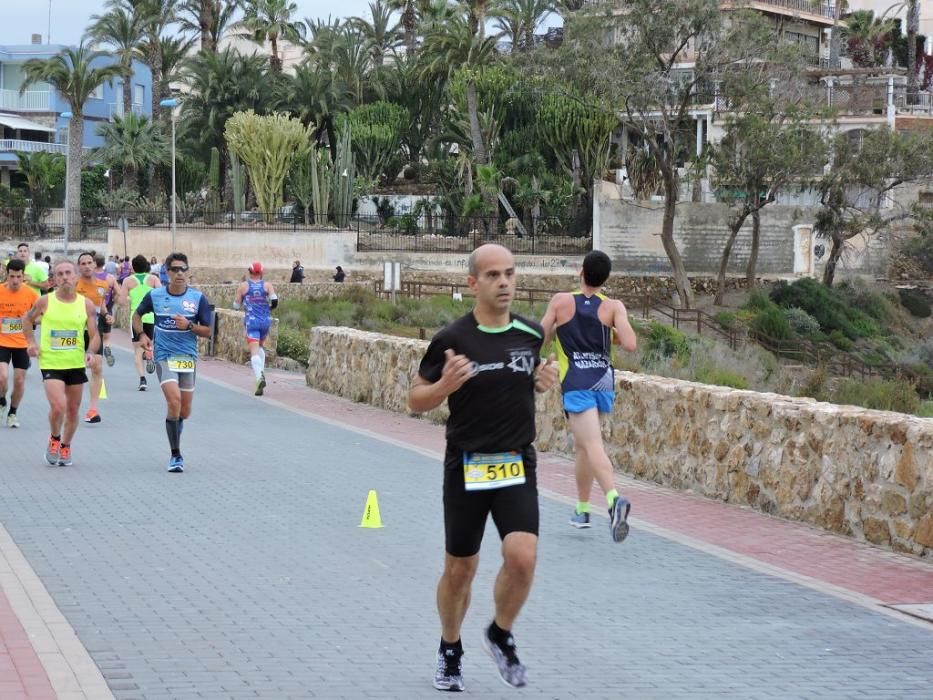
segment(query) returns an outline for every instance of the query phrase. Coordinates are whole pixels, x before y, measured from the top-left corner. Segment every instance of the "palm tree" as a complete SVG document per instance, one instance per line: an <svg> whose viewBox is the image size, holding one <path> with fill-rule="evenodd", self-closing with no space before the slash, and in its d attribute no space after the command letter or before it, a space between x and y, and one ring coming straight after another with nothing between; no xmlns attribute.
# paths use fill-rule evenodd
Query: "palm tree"
<svg viewBox="0 0 933 700"><path fill-rule="evenodd" d="M192 91L184 102L181 123L183 127L181 139L190 146L189 150L197 152L206 158L212 147L217 147L222 155L227 153L223 133L226 120L236 112L251 109L260 114L266 113L273 99L272 85L267 72L268 61L261 55L244 56L229 47L216 53L200 53L187 64L183 78Z"/></svg>
<svg viewBox="0 0 933 700"><path fill-rule="evenodd" d="M196 40L195 37L180 36L160 37L160 51L162 58L163 81L167 84L180 81L182 74L182 69Z"/></svg>
<svg viewBox="0 0 933 700"><path fill-rule="evenodd" d="M121 7L115 7L105 14L92 16L88 34L92 39L112 47L123 71L123 114L128 114L132 109L133 75L133 60L141 57L139 49L143 38L143 29L139 17Z"/></svg>
<svg viewBox="0 0 933 700"><path fill-rule="evenodd" d="M399 24L403 28L406 51L408 55L412 55L416 52L417 40L416 36L417 26L417 17L416 0L389 0L389 7L393 10L400 11L401 15Z"/></svg>
<svg viewBox="0 0 933 700"><path fill-rule="evenodd" d="M907 14L906 31L908 44L907 49L907 79L907 94L908 104L913 104L917 102L919 93L917 55L917 37L919 33L919 0L906 0L907 8Z"/></svg>
<svg viewBox="0 0 933 700"><path fill-rule="evenodd" d="M847 24L842 33L847 43L847 48L854 65L865 68L879 66L883 64L893 28L893 21L889 19L876 18L873 11L856 11L847 16Z"/></svg>
<svg viewBox="0 0 933 700"><path fill-rule="evenodd" d="M179 9L178 20L184 30L191 32L200 39L200 51L217 52L219 42L239 3L239 0L185 0Z"/></svg>
<svg viewBox="0 0 933 700"><path fill-rule="evenodd" d="M121 168L123 186L132 191L136 191L138 172L167 162L169 158L169 143L158 124L144 116L128 113L104 124L97 128L97 133L104 138L105 143L96 153L107 166Z"/></svg>
<svg viewBox="0 0 933 700"><path fill-rule="evenodd" d="M152 115L154 120L161 120L162 112L159 101L170 96L170 89L163 76L163 58L161 52L161 37L177 18L176 14L179 0L108 0L107 5L111 10L121 8L134 16L141 26L143 34L143 40L139 48L151 72L153 88L152 103Z"/></svg>
<svg viewBox="0 0 933 700"><path fill-rule="evenodd" d="M372 59L374 66L377 70L382 67L385 54L393 51L398 42L399 35L398 30L399 24L392 21L392 9L382 0L377 0L369 3L371 21L358 17L350 18L349 23L359 31L370 43Z"/></svg>
<svg viewBox="0 0 933 700"><path fill-rule="evenodd" d="M337 115L349 111L353 105L353 96L344 84L328 66L312 61L307 61L298 67L293 78L286 85L285 92L277 106L286 109L297 116L304 124L315 124L315 139L318 144L326 138L332 158L336 158L336 148L337 144L335 123Z"/></svg>
<svg viewBox="0 0 933 700"><path fill-rule="evenodd" d="M268 40L271 46L270 65L274 73L282 73L282 61L278 52L278 43L279 39L297 42L304 38L304 25L291 19L297 11L297 4L288 0L244 0L244 18L232 27L243 30L243 34L258 43L263 44Z"/></svg>
<svg viewBox="0 0 933 700"><path fill-rule="evenodd" d="M65 159L59 154L39 151L33 153L15 152L19 172L26 182L26 188L30 201L28 220L34 232L38 233L44 229L43 221L50 208L57 193L60 198L60 187L65 178Z"/></svg>
<svg viewBox="0 0 933 700"><path fill-rule="evenodd" d="M513 49L530 50L534 45L534 33L540 23L550 14L555 11L554 3L550 0L504 0L490 11L490 16L496 17L496 26L504 33L508 34L511 38Z"/></svg>
<svg viewBox="0 0 933 700"><path fill-rule="evenodd" d="M486 164L488 160L488 150L483 138L479 121L475 74L491 63L495 57L495 37L484 37L473 30L472 21L461 17L456 17L444 25L433 26L425 38L424 48L425 60L423 71L426 79L435 79L439 75L448 80L456 70L461 68L467 70L466 95L471 139L473 147L474 162L478 165Z"/></svg>
<svg viewBox="0 0 933 700"><path fill-rule="evenodd" d="M88 98L99 86L121 75L124 68L117 64L99 65L113 59L107 53L91 49L82 42L75 48L67 47L49 59L31 59L23 64L24 80L20 90L24 91L31 85L41 82L49 83L69 104L72 115L68 127L68 180L67 185L71 206L81 202L81 171L83 151L84 116L83 109Z"/></svg>

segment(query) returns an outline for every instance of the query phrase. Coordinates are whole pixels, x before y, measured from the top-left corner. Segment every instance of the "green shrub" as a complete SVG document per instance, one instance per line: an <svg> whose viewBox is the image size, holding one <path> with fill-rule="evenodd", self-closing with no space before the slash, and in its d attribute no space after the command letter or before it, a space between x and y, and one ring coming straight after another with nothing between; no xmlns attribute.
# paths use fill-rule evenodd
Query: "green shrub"
<svg viewBox="0 0 933 700"><path fill-rule="evenodd" d="M866 380L844 379L837 382L830 392L830 400L835 403L861 406L867 408L913 414L919 411L921 403L914 384L904 379L895 379L891 380L877 379Z"/></svg>
<svg viewBox="0 0 933 700"><path fill-rule="evenodd" d="M880 328L874 320L863 312L848 306L842 293L831 289L810 278L803 278L789 285L784 284L776 286L770 294L770 300L783 308L800 308L816 318L823 332L830 334L835 330L839 330L847 337L853 340L863 337L872 337L880 333Z"/></svg>
<svg viewBox="0 0 933 700"><path fill-rule="evenodd" d="M727 311L718 311L713 317L716 322L723 328L727 330L731 330L736 329L739 325L738 318L735 313Z"/></svg>
<svg viewBox="0 0 933 700"><path fill-rule="evenodd" d="M749 296L742 308L752 310L761 310L767 308L771 303L767 295L762 290L754 290Z"/></svg>
<svg viewBox="0 0 933 700"><path fill-rule="evenodd" d="M852 350L854 346L854 344L841 330L837 329L831 332L828 338L830 343L842 351L848 352Z"/></svg>
<svg viewBox="0 0 933 700"><path fill-rule="evenodd" d="M870 288L859 282L844 281L837 287L838 291L849 306L866 314L877 321L885 322L890 316L892 312L889 300L882 294Z"/></svg>
<svg viewBox="0 0 933 700"><path fill-rule="evenodd" d="M719 367L706 367L696 371L696 381L707 384L730 387L737 389L748 389L749 383L747 378L733 371Z"/></svg>
<svg viewBox="0 0 933 700"><path fill-rule="evenodd" d="M933 401L923 401L915 415L926 418L933 418Z"/></svg>
<svg viewBox="0 0 933 700"><path fill-rule="evenodd" d="M307 365L309 360L309 340L307 331L280 323L278 332L277 349L277 355L284 357L288 357Z"/></svg>
<svg viewBox="0 0 933 700"><path fill-rule="evenodd" d="M810 336L816 333L820 332L820 326L818 321L811 315L802 309L794 307L794 308L785 309L783 313L790 326L797 335Z"/></svg>
<svg viewBox="0 0 933 700"><path fill-rule="evenodd" d="M679 330L651 321L648 332L643 344L643 356L650 358L676 358L681 361L685 361L690 357L691 349L686 336Z"/></svg>
<svg viewBox="0 0 933 700"><path fill-rule="evenodd" d="M755 332L773 339L783 340L793 337L794 333L787 319L781 309L771 305L760 310L751 323L751 329Z"/></svg>
<svg viewBox="0 0 933 700"><path fill-rule="evenodd" d="M899 295L900 301L903 307L914 316L920 318L926 318L931 316L931 306L929 300L923 295L911 289L899 289Z"/></svg>

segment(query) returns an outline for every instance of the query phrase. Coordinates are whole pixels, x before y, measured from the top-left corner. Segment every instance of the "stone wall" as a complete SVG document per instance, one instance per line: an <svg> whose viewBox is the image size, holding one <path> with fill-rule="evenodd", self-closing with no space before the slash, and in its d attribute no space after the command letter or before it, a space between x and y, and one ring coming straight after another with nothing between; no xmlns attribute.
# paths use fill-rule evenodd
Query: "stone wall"
<svg viewBox="0 0 933 700"><path fill-rule="evenodd" d="M618 403L606 428L607 449L618 468L634 476L815 525L862 540L933 559L933 420L798 399L621 372L617 372ZM317 389L397 412L405 412L407 392L428 343L343 328L315 328L310 331L311 354L318 359L307 371L307 384ZM541 450L568 452L567 432L557 390L538 398L538 445ZM439 423L446 417L446 405L425 416Z"/></svg>

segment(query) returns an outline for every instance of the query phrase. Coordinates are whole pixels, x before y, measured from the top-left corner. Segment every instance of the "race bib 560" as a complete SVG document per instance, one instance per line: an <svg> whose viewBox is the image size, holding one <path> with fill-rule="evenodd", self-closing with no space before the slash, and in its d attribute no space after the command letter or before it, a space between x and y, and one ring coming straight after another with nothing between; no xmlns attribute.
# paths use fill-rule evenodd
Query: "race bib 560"
<svg viewBox="0 0 933 700"><path fill-rule="evenodd" d="M23 324L22 319L13 317L14 318L0 318L0 334L15 334L22 333L23 329Z"/></svg>

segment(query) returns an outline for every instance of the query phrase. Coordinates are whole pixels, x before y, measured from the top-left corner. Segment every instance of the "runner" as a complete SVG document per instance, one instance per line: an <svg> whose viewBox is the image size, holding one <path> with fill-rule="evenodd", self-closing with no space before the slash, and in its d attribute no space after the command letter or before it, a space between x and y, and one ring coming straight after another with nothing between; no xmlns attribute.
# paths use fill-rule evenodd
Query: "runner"
<svg viewBox="0 0 933 700"><path fill-rule="evenodd" d="M20 428L17 412L24 394L26 373L30 366L26 337L24 336L22 319L32 307L39 295L24 284L24 272L26 266L20 258L13 258L6 264L6 282L0 286L0 415L7 407L7 390L9 365L12 364L14 370L13 387L6 419L7 426L11 428Z"/></svg>
<svg viewBox="0 0 933 700"><path fill-rule="evenodd" d="M112 330L114 298L120 290L120 285L116 277L105 270L106 258L100 254L95 254L94 258L95 266L94 277L99 281L106 282L108 286L104 299L105 316L100 320L99 329L102 336L103 354L108 366L111 367L116 363L110 345L110 338Z"/></svg>
<svg viewBox="0 0 933 700"><path fill-rule="evenodd" d="M590 495L594 477L606 496L610 517L610 532L614 542L623 542L629 531L627 520L631 504L615 487L613 466L604 448L599 415L610 413L614 402L614 372L611 362L611 347L614 342L630 353L636 349L636 336L629 322L626 308L621 301L610 299L599 292L611 272L611 260L603 251L592 251L584 259L580 275L581 287L578 292L554 294L542 320L546 346L556 337L564 409L568 418L576 452L576 477L578 503L569 523L578 528L590 528Z"/></svg>
<svg viewBox="0 0 933 700"><path fill-rule="evenodd" d="M518 659L511 629L530 591L536 562L539 516L536 480L535 423L535 391L544 392L556 382L557 370L552 357L542 363L538 360L544 334L539 324L509 313L516 283L514 261L509 249L487 243L470 254L468 283L476 298L475 309L436 333L422 360L408 400L411 411L425 412L448 400L450 415L447 423L443 494L446 549L444 571L437 586L437 602L442 632L433 687L449 691L463 691L461 627L467 611L487 517L491 513L502 540L503 563L494 585L495 617L483 634L483 646L495 661L502 681L513 688L526 685L526 668Z"/></svg>
<svg viewBox="0 0 933 700"><path fill-rule="evenodd" d="M30 256L30 249L28 243L20 243L17 247L17 257L22 260L25 266L24 276L26 284L38 294L49 288L49 278L48 271L45 266L33 260Z"/></svg>
<svg viewBox="0 0 933 700"><path fill-rule="evenodd" d="M197 351L197 337L208 338L211 332L212 314L207 298L199 291L188 287L188 259L183 253L171 253L164 263L171 280L168 287L159 287L148 292L140 302L132 316L133 331L141 340L144 350L153 351L157 374L167 403L166 428L171 454L167 471L176 473L184 471L184 462L180 449L180 441L184 420L190 416L196 377ZM143 332L142 317L149 313L154 313L154 339L150 340Z"/></svg>
<svg viewBox="0 0 933 700"><path fill-rule="evenodd" d="M99 349L100 343L96 321L96 306L89 300L77 294L75 287L77 277L75 265L69 261L61 261L53 267L55 291L39 298L23 319L24 332L29 356L38 358L50 410L49 415L50 435L45 455L46 462L52 466L72 466L71 443L77 428L83 385L87 380L84 367L100 365ZM41 316L42 320L38 347L34 335L34 324Z"/></svg>
<svg viewBox="0 0 933 700"><path fill-rule="evenodd" d="M130 323L132 329L132 317L137 307L143 298L151 289L161 287L161 283L158 277L150 273L150 264L143 255L138 255L133 258L132 263L134 273L125 279L122 285L123 296L128 299L129 307ZM146 373L151 374L155 371L155 364L153 360L151 351L147 351L143 348L141 336L133 330L132 339L134 350L134 361L139 379L138 391L145 391L149 385L143 373L144 361ZM142 317L142 331L151 341L153 337L153 328L154 318L151 312Z"/></svg>
<svg viewBox="0 0 933 700"><path fill-rule="evenodd" d="M236 291L233 309L239 309L242 303L244 310L244 322L246 333L246 340L250 354L250 362L256 378L255 396L262 396L266 385L266 380L264 375L265 353L263 346L271 324L270 310L277 308L278 300L272 284L262 280L263 268L261 262L253 262L248 269L249 279L240 283Z"/></svg>
<svg viewBox="0 0 933 700"><path fill-rule="evenodd" d="M96 315L99 333L110 329L114 318L107 312L105 303L110 286L109 280L100 278L95 275L96 265L95 254L91 252L82 252L78 258L78 267L79 275L75 288L77 292L92 302L97 310ZM84 418L84 422L91 424L100 423L102 419L98 411L99 399L103 382L103 368L102 363L95 363L91 368L91 375L89 384L89 408ZM102 344L97 351L102 356L103 350Z"/></svg>

